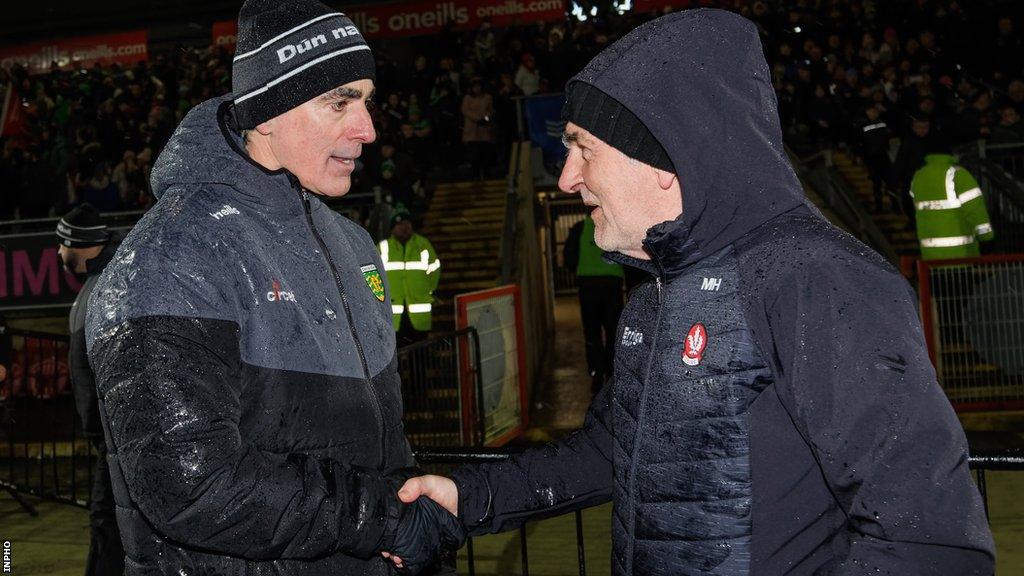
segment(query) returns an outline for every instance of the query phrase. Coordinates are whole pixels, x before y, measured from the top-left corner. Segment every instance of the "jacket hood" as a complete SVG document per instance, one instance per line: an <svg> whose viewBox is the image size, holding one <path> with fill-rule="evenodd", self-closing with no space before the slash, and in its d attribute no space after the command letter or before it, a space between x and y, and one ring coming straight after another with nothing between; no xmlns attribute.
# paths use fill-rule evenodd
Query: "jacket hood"
<svg viewBox="0 0 1024 576"><path fill-rule="evenodd" d="M153 193L159 199L170 187L196 185L221 185L232 188L254 204L273 205L280 203L294 203L294 195L276 193L292 189L290 173L286 169L269 170L252 160L244 148L242 136L234 127L232 116L232 96L229 94L208 100L190 110L175 131L155 163L151 178Z"/></svg>
<svg viewBox="0 0 1024 576"><path fill-rule="evenodd" d="M683 211L678 219L651 227L644 244L660 271L668 274L723 248L770 219L806 203L802 188L785 154L774 89L755 25L737 14L715 9L696 9L671 14L642 25L600 53L571 82L587 82L612 97L638 117L664 147L677 171L683 198ZM616 254L612 258L635 265L635 260Z"/></svg>
<svg viewBox="0 0 1024 576"><path fill-rule="evenodd" d="M951 155L934 153L936 154L927 154L925 157L926 164L940 166L952 166L955 162L955 158Z"/></svg>

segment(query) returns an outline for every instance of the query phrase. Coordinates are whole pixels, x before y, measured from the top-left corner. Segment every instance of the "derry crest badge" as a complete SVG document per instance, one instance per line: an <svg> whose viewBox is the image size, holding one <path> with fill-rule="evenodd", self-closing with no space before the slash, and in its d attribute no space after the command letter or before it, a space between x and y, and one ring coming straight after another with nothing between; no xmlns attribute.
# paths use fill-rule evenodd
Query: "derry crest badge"
<svg viewBox="0 0 1024 576"><path fill-rule="evenodd" d="M690 329L685 341L685 345L682 354L682 359L685 364L689 366L697 366L701 362L707 343L707 332L705 326L701 323L696 323Z"/></svg>

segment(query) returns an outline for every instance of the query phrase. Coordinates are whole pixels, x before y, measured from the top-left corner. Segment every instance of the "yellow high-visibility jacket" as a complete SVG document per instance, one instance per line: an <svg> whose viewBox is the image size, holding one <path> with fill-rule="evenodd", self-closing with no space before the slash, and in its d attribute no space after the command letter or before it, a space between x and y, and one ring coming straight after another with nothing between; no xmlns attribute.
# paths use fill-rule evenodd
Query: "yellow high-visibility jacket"
<svg viewBox="0 0 1024 576"><path fill-rule="evenodd" d="M378 246L390 285L394 330L399 330L402 313L408 313L412 327L419 331L430 331L432 324L432 314L433 292L438 286L440 275L440 262L431 244L425 237L414 233L404 246L393 236L381 241Z"/></svg>

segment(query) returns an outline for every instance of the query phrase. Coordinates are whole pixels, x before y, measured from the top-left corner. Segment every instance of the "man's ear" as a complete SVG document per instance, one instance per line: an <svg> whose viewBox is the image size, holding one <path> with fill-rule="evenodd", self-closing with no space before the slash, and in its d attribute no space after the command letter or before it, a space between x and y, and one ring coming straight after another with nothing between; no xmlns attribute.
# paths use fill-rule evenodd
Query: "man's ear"
<svg viewBox="0 0 1024 576"><path fill-rule="evenodd" d="M273 131L275 127L275 122L276 118L272 118L255 126L255 130L260 134L264 136L270 135Z"/></svg>
<svg viewBox="0 0 1024 576"><path fill-rule="evenodd" d="M677 177L675 173L666 171L656 168L654 168L657 178L659 186L662 190L666 191L670 189L676 181Z"/></svg>

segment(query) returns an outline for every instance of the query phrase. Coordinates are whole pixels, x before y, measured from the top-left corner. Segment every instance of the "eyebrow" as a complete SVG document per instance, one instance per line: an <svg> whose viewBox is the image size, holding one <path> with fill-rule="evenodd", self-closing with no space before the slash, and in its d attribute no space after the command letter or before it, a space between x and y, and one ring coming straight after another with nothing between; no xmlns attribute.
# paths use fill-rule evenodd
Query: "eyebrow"
<svg viewBox="0 0 1024 576"><path fill-rule="evenodd" d="M567 148L574 144L581 145L582 137L580 133L575 131L573 132L563 132L562 137L562 141L563 145Z"/></svg>
<svg viewBox="0 0 1024 576"><path fill-rule="evenodd" d="M341 99L346 100L357 100L363 98L363 92L359 89L346 86L339 86L327 92L320 97L320 100L325 101ZM371 90L367 99L372 99L376 92L375 88Z"/></svg>

